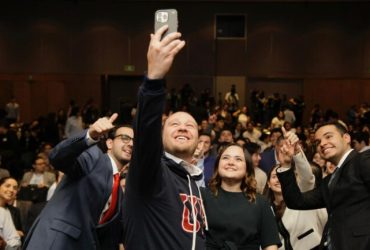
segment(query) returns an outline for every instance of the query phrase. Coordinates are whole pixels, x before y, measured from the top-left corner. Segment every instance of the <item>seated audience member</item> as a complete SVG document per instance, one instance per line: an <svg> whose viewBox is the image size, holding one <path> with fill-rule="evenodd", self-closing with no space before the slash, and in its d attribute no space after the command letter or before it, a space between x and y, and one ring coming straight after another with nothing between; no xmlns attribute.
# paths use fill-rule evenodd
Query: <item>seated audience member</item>
<svg viewBox="0 0 370 250"><path fill-rule="evenodd" d="M248 142L249 144L249 140L244 139L243 137L240 137L235 139L235 143L243 147L244 147L244 145Z"/></svg>
<svg viewBox="0 0 370 250"><path fill-rule="evenodd" d="M211 137L211 141L213 141L215 137L216 136L214 130L213 132L212 126L208 121L207 119L203 119L201 122L200 126L199 127L199 134L209 134Z"/></svg>
<svg viewBox="0 0 370 250"><path fill-rule="evenodd" d="M64 131L66 139L67 138L69 138L77 134L82 132L84 126L81 114L79 107L73 107L71 110L70 116L68 118L65 125L65 131Z"/></svg>
<svg viewBox="0 0 370 250"><path fill-rule="evenodd" d="M260 155L261 151L261 147L258 144L254 143L248 143L244 146L248 153L250 154L253 167L254 168L255 178L257 182L257 193L262 194L266 185L267 177L266 173L262 170L260 169L259 164L259 163L261 159Z"/></svg>
<svg viewBox="0 0 370 250"><path fill-rule="evenodd" d="M308 138L306 140L306 155L308 159L312 161L315 156L316 151L315 138L315 132L314 130L310 130L308 134Z"/></svg>
<svg viewBox="0 0 370 250"><path fill-rule="evenodd" d="M26 172L23 176L21 185L25 187L25 186L32 185L39 187L37 188L50 187L55 181L55 174L50 172L46 172L46 167L47 163L46 163L44 158L42 157L36 157L36 158L33 165L33 171Z"/></svg>
<svg viewBox="0 0 370 250"><path fill-rule="evenodd" d="M230 249L271 250L276 249L280 242L274 216L270 207L264 197L256 193L256 182L253 176L253 167L250 161L247 160L245 150L237 144L229 144L220 153L217 158L215 165L215 171L209 185L210 189L202 189L202 195L205 209L208 228L206 226L206 248L210 250L223 249Z"/></svg>
<svg viewBox="0 0 370 250"><path fill-rule="evenodd" d="M293 127L291 123L286 121L285 123L284 121L283 127L284 127L286 131L290 131L291 132L296 133L296 129Z"/></svg>
<svg viewBox="0 0 370 250"><path fill-rule="evenodd" d="M21 245L20 235L18 233L14 225L8 203L13 199L14 195L17 191L18 185L16 180L10 177L5 177L0 180L0 246L2 245L3 249L12 250L20 249Z"/></svg>
<svg viewBox="0 0 370 250"><path fill-rule="evenodd" d="M234 130L233 137L235 139L241 137L244 131L243 127L242 129L242 125L241 123L237 123Z"/></svg>
<svg viewBox="0 0 370 250"><path fill-rule="evenodd" d="M240 109L239 109L233 113L233 116L237 118L237 122L242 124L242 128L245 129L247 124L247 122L249 122L251 118L248 115L248 110L247 106L244 106Z"/></svg>
<svg viewBox="0 0 370 250"><path fill-rule="evenodd" d="M352 144L354 149L358 152L360 152L360 153L370 149L369 142L369 134L368 132L364 132L360 131L362 132L357 132L352 135Z"/></svg>
<svg viewBox="0 0 370 250"><path fill-rule="evenodd" d="M262 134L258 129L254 127L254 123L252 121L248 121L246 125L246 129L242 135L245 139L247 139L251 142L257 143L260 144L260 138Z"/></svg>
<svg viewBox="0 0 370 250"><path fill-rule="evenodd" d="M217 156L219 151L222 150L222 147L230 143L233 143L234 141L233 137L232 132L229 128L225 127L220 131L220 135L216 144L213 144L212 149L210 154L214 156Z"/></svg>
<svg viewBox="0 0 370 250"><path fill-rule="evenodd" d="M282 132L280 128L276 128L278 129L274 129L271 131L270 138L271 146L261 153L261 155L260 168L266 172L264 173L268 173L271 169L271 168L277 164L278 164L277 155L277 151L281 143L282 136Z"/></svg>
<svg viewBox="0 0 370 250"><path fill-rule="evenodd" d="M319 153L315 153L313 156L312 162L316 164L318 165L316 166L319 166L322 172L322 178L326 177L328 173L327 170L327 166L332 164L329 163L329 165L326 160L321 157Z"/></svg>
<svg viewBox="0 0 370 250"><path fill-rule="evenodd" d="M209 119L217 119L214 122L213 129L214 135L215 133L214 140L211 142L214 144L218 143L219 138L222 130L224 129L225 125L225 121L223 117L219 115L213 115L209 117L211 118Z"/></svg>
<svg viewBox="0 0 370 250"><path fill-rule="evenodd" d="M272 129L275 128L279 128L283 127L285 121L285 117L284 112L280 110L277 115L278 116L276 116L271 120L271 124L270 128Z"/></svg>
<svg viewBox="0 0 370 250"><path fill-rule="evenodd" d="M22 212L24 209L26 214L28 213L28 210L31 205L26 201L35 203L40 202L45 202L47 194L48 188L52 185L55 180L55 174L50 172L46 171L47 164L44 158L37 156L34 162L33 167L33 171L26 172L23 176L21 183L21 187L18 198L22 201L20 204Z"/></svg>
<svg viewBox="0 0 370 250"><path fill-rule="evenodd" d="M198 144L196 149L193 155L193 163L203 171L203 175L201 180L197 181L197 183L199 187L203 187L208 186L208 183L213 173L213 165L215 160L215 156L210 156L209 154L211 147L211 138L209 134L204 133L199 135Z"/></svg>

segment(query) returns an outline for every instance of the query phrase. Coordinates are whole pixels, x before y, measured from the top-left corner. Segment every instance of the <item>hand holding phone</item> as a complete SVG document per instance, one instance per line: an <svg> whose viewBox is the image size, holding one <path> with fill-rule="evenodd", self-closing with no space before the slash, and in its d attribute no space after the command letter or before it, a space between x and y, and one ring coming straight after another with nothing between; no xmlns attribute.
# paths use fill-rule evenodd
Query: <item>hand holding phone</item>
<svg viewBox="0 0 370 250"><path fill-rule="evenodd" d="M167 30L162 37L162 39L169 34L175 32L177 32L178 26L178 21L177 10L175 9L166 9L162 10L157 10L155 13L155 24L154 26L155 32L160 28L167 24L168 25L168 29Z"/></svg>

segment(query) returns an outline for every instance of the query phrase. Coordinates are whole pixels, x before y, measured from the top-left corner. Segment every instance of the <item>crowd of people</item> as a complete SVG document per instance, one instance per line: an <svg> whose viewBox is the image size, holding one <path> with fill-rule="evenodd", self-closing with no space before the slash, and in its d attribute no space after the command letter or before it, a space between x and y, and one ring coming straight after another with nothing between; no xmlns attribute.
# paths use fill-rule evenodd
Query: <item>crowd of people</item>
<svg viewBox="0 0 370 250"><path fill-rule="evenodd" d="M18 113L2 117L0 124L0 249L111 249L256 249L370 249L370 152L369 141L370 107L365 104L351 107L345 119L341 120L336 112L329 110L325 114L317 104L312 111L309 124L303 124L304 98L280 98L279 93L267 98L262 91L252 91L250 109L240 104L235 84L217 104L207 89L197 99L189 84L178 94L173 90L166 92L164 79L176 56L186 46L179 32L172 33L162 38L166 25L151 36L148 52L148 71L138 92L138 102L132 124L118 124L119 114L103 113L99 119L99 113L90 99L81 110L73 101L65 115L62 111L20 126L19 107L13 97L11 107L16 107Z"/></svg>

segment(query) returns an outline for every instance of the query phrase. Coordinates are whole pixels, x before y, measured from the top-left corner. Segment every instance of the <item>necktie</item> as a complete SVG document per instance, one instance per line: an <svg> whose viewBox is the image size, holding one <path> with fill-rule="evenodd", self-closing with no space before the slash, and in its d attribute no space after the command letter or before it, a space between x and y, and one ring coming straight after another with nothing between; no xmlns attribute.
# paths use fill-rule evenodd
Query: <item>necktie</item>
<svg viewBox="0 0 370 250"><path fill-rule="evenodd" d="M120 181L118 172L115 174L114 175L114 180L111 197L111 202L107 211L105 212L100 221L99 224L102 224L109 220L114 214L116 209L117 200L118 196L118 190Z"/></svg>
<svg viewBox="0 0 370 250"><path fill-rule="evenodd" d="M336 176L338 172L338 167L336 167L333 173L332 174L332 175L328 183L328 187L331 189L333 186L333 181Z"/></svg>
<svg viewBox="0 0 370 250"><path fill-rule="evenodd" d="M326 243L325 241L324 246L326 246L328 250L332 250L333 248L333 244L331 238L331 230L330 225L327 230ZM336 167L328 183L328 187L331 191L333 187L333 181L336 176L338 172L338 167Z"/></svg>

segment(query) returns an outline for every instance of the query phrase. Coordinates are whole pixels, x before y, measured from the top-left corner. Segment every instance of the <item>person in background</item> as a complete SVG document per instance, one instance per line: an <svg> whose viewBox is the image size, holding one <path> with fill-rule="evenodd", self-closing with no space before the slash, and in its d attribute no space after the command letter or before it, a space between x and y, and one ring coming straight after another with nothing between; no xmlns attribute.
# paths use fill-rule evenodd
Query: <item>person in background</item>
<svg viewBox="0 0 370 250"><path fill-rule="evenodd" d="M215 158L214 156L210 156L209 154L211 147L211 137L209 134L203 133L199 135L198 144L196 149L193 155L193 161L192 163L198 167L203 171L203 175L201 180L197 181L197 183L199 187L203 187L208 186L208 183L213 173L213 169Z"/></svg>
<svg viewBox="0 0 370 250"><path fill-rule="evenodd" d="M228 109L230 113L234 113L239 107L239 96L237 92L236 93L236 88L235 84L232 84L230 90L230 91L225 94L225 102L228 106Z"/></svg>
<svg viewBox="0 0 370 250"><path fill-rule="evenodd" d="M47 172L46 169L47 164L44 158L42 157L37 157L35 158L33 166L34 170L32 171L26 172L23 176L21 183L22 186L25 187L30 185L34 185L38 188L45 188L43 187L49 188L55 181L55 174L50 172Z"/></svg>
<svg viewBox="0 0 370 250"><path fill-rule="evenodd" d="M271 146L270 147L265 149L261 154L261 158L260 165L261 169L265 171L265 173L268 173L271 169L274 166L278 163L277 156L277 151L280 145L280 141L279 138L281 139L282 134L282 130L280 128L276 128L271 130L270 139Z"/></svg>
<svg viewBox="0 0 370 250"><path fill-rule="evenodd" d="M114 126L114 122L117 118L118 114L114 114L110 117L103 117L94 122L87 130L61 142L50 152L50 163L58 170L64 173L64 177L58 185L54 194L33 224L26 237L23 249L32 250L66 250L95 249L114 250L118 248L122 234L121 213L123 194L119 184L119 174L124 165L130 162L134 137L132 128L127 126ZM105 143L107 150L106 154L97 144L102 137L106 137Z"/></svg>
<svg viewBox="0 0 370 250"><path fill-rule="evenodd" d="M6 114L7 112L6 119L9 125L13 123L20 122L20 106L17 102L15 97L13 96L12 96L10 101L6 104L5 108Z"/></svg>
<svg viewBox="0 0 370 250"><path fill-rule="evenodd" d="M283 111L281 109L277 114L271 121L271 126L270 124L271 129L275 128L279 128L283 127L285 120L285 116Z"/></svg>
<svg viewBox="0 0 370 250"><path fill-rule="evenodd" d="M246 129L243 133L242 136L246 139L247 139L251 142L257 143L260 144L260 138L262 134L254 125L255 124L251 121L248 121L246 125Z"/></svg>
<svg viewBox="0 0 370 250"><path fill-rule="evenodd" d="M257 193L262 194L263 194L266 184L267 180L267 176L265 172L259 167L259 163L261 159L261 148L258 144L254 143L246 143L245 148L248 152L250 154L252 163L254 170L255 178L257 182Z"/></svg>
<svg viewBox="0 0 370 250"><path fill-rule="evenodd" d="M79 107L76 106L71 108L70 116L68 118L65 125L65 129L64 134L65 132L65 138L69 138L83 131L84 126L81 114Z"/></svg>
<svg viewBox="0 0 370 250"><path fill-rule="evenodd" d="M20 249L21 245L21 241L13 222L10 210L8 208L8 203L13 199L14 195L17 191L18 185L16 180L11 177L5 177L0 180L0 246L2 245L3 249L10 250L15 250Z"/></svg>
<svg viewBox="0 0 370 250"><path fill-rule="evenodd" d="M354 149L358 152L360 152L360 153L370 149L369 142L369 133L360 131L361 132L357 132L352 135L352 144Z"/></svg>
<svg viewBox="0 0 370 250"><path fill-rule="evenodd" d="M254 172L252 164L247 158L245 150L237 144L229 144L219 154L216 161L214 174L209 185L209 189L202 189L202 195L205 209L208 228L206 228L206 246L208 250L227 249L271 250L276 249L280 242L274 217L271 209L264 197L256 193L256 182L254 178Z"/></svg>

